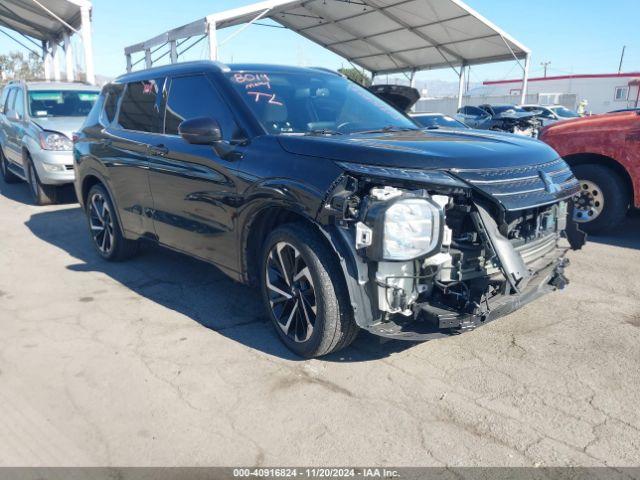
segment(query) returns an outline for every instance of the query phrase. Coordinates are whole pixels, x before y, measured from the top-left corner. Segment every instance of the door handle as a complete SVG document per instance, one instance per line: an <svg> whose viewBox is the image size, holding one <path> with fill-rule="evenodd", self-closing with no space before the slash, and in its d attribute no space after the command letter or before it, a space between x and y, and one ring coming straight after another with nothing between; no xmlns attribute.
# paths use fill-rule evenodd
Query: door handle
<svg viewBox="0 0 640 480"><path fill-rule="evenodd" d="M162 156L160 157L165 156L169 153L169 149L163 145L159 145L157 146L148 146L147 150L149 155Z"/></svg>

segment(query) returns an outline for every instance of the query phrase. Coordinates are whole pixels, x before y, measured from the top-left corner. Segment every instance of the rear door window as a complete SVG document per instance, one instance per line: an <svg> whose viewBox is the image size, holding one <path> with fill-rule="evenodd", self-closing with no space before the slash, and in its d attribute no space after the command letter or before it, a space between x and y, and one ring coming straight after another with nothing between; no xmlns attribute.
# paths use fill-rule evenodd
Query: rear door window
<svg viewBox="0 0 640 480"><path fill-rule="evenodd" d="M117 112L118 102L122 94L123 90L122 86L118 85L106 87L104 92L105 98L104 103L104 107L101 114L100 123L105 126L108 126L112 124L116 117Z"/></svg>
<svg viewBox="0 0 640 480"><path fill-rule="evenodd" d="M122 129L150 133L160 133L160 105L162 98L163 85L164 83L163 79L152 79L127 84L121 104L118 119L118 124Z"/></svg>
<svg viewBox="0 0 640 480"><path fill-rule="evenodd" d="M165 133L171 135L178 135L179 125L185 120L200 117L209 117L219 121L224 139L229 140L234 136L237 127L230 111L208 78L204 75L199 74L190 76L176 77L172 79L165 111Z"/></svg>

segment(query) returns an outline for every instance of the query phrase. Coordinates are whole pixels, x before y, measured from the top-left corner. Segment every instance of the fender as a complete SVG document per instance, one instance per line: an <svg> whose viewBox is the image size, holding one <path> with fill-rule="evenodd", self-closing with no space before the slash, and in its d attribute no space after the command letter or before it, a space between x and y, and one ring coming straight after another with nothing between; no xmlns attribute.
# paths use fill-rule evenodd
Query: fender
<svg viewBox="0 0 640 480"><path fill-rule="evenodd" d="M303 218L317 225L314 219L318 207L322 201L322 192L307 185L289 179L271 178L253 185L238 198L239 207L236 222L237 240L241 248L239 261L240 271L248 272L247 254L249 239L249 234L256 220L260 218L262 214L271 209L277 209L290 212Z"/></svg>

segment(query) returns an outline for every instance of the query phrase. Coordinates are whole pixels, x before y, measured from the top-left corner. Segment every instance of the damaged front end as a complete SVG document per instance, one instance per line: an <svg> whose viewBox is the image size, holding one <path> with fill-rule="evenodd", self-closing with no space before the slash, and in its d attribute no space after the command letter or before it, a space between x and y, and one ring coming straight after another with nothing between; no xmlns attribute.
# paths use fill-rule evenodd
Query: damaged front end
<svg viewBox="0 0 640 480"><path fill-rule="evenodd" d="M572 221L570 200L578 188L577 182L564 162L560 160L543 165L513 169L450 171L412 170L342 163L345 171L328 196L319 218L341 258L356 320L360 327L382 336L412 340L427 340L470 330L515 310L544 294L564 287L569 283L563 272L570 261L565 257L568 250L581 248L585 241L584 235Z"/></svg>

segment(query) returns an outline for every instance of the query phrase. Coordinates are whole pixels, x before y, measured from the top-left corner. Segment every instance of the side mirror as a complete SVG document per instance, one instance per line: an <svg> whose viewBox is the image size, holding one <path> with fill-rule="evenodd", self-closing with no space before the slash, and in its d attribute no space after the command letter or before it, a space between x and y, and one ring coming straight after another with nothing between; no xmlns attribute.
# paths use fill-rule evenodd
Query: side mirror
<svg viewBox="0 0 640 480"><path fill-rule="evenodd" d="M213 145L222 141L222 132L219 124L215 119L208 117L198 117L183 121L179 126L178 130L181 137L188 142L192 144L205 145Z"/></svg>
<svg viewBox="0 0 640 480"><path fill-rule="evenodd" d="M20 121L21 119L17 112L12 110L7 113L7 116L8 120L13 121Z"/></svg>

